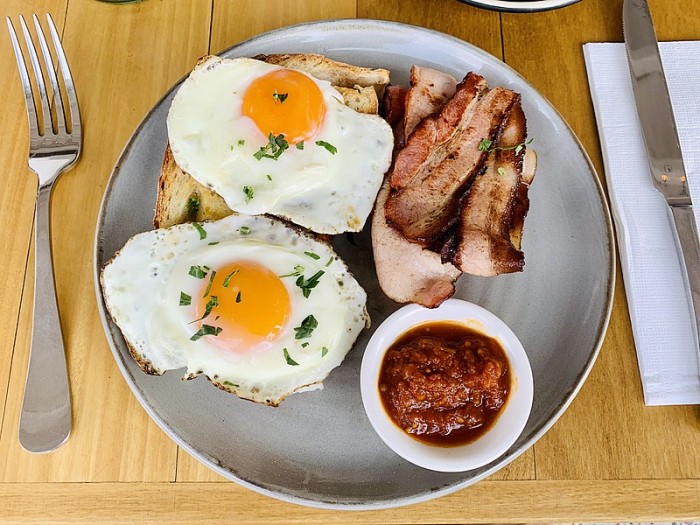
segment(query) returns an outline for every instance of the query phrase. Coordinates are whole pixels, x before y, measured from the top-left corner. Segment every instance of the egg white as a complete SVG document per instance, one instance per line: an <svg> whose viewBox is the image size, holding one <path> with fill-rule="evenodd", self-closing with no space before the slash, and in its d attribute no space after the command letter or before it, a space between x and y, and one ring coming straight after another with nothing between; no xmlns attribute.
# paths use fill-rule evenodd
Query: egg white
<svg viewBox="0 0 700 525"><path fill-rule="evenodd" d="M188 379L203 373L218 386L247 399L276 406L292 392L316 386L342 361L368 320L365 293L342 261L329 246L272 218L234 215L214 222L202 223L207 238L201 240L199 231L190 223L138 234L129 240L102 271L101 280L106 306L134 352L155 373L186 367ZM325 272L307 299L295 282L296 276L281 278L290 296L291 310L288 322L273 343L264 343L244 354L223 350L209 343L209 336L191 342L190 337L198 330L197 324L189 324L194 318L193 307L179 306L180 291L195 298L201 293L202 281L189 275L190 266L222 267L237 260L255 261L281 276L294 271L295 266L302 265L307 278L321 269ZM309 338L295 339L295 330L308 315L313 315L319 323ZM299 365L289 365L282 348L287 348L290 358ZM316 254L319 259L309 256L306 252Z"/></svg>
<svg viewBox="0 0 700 525"><path fill-rule="evenodd" d="M321 90L326 106L326 115L322 128L316 137L304 143L303 151L292 146L275 160L266 158L259 160L253 156L269 141L251 119L242 115L242 98L247 88L254 79L282 67L247 58L227 59L211 56L201 61L182 85L173 100L167 119L169 143L177 164L198 181L219 193L232 210L247 214L271 214L280 216L319 233L331 234L361 230L371 210L384 175L390 166L393 147L393 135L390 126L379 116L358 113L344 105L342 97L329 83L311 77ZM315 141L324 141L338 150L334 155ZM247 197L244 187L253 188L253 198Z"/></svg>

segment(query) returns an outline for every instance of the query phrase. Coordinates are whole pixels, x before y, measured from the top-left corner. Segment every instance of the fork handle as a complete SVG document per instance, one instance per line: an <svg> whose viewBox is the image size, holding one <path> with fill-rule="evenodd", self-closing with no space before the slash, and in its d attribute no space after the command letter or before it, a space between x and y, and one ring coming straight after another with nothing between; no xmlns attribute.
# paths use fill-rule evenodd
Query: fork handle
<svg viewBox="0 0 700 525"><path fill-rule="evenodd" d="M71 405L66 360L57 303L52 259L50 229L50 204L52 184L39 186L35 211L35 281L32 337L29 364L19 428L19 442L25 450L35 453L51 452L67 441L71 427Z"/></svg>

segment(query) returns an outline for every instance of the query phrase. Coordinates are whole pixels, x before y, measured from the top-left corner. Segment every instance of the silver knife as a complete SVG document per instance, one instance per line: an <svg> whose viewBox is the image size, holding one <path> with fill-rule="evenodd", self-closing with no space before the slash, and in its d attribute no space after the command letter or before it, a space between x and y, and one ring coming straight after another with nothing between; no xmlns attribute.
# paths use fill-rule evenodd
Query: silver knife
<svg viewBox="0 0 700 525"><path fill-rule="evenodd" d="M697 348L700 329L700 250L690 195L674 116L658 48L656 36L647 0L624 0L623 11L623 27L634 95L654 185L665 198L672 214L685 265L685 276L689 285L696 324L695 341Z"/></svg>

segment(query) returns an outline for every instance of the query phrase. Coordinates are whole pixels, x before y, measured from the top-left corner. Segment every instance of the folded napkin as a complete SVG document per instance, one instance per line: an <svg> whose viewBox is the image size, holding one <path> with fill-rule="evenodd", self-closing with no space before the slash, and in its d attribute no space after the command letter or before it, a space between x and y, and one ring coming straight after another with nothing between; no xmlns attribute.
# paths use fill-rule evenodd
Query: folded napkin
<svg viewBox="0 0 700 525"><path fill-rule="evenodd" d="M700 370L698 352L693 334L693 322L690 294L682 272L682 255L673 233L672 218L662 195L655 190L652 182L634 99L624 44L594 43L584 45L584 53L602 148L608 189L615 223L625 286L646 405L700 404ZM660 44L660 52L671 97L697 222L700 215L700 42L671 42Z"/></svg>

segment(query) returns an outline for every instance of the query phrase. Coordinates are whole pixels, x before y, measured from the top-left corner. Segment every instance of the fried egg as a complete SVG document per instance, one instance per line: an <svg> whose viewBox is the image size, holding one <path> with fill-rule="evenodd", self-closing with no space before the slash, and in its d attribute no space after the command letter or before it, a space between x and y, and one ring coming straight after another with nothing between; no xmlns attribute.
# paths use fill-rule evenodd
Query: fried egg
<svg viewBox="0 0 700 525"><path fill-rule="evenodd" d="M185 224L138 234L129 240L102 271L101 282L106 306L142 368L158 374L171 369L187 368L186 378L204 374L218 387L255 402L277 405L288 395L297 391L317 388L332 369L339 366L368 320L365 292L330 247L299 230L269 217L235 215L214 222Z"/></svg>
<svg viewBox="0 0 700 525"><path fill-rule="evenodd" d="M361 230L371 210L384 174L390 167L394 136L390 127L380 116L358 113L344 105L342 97L330 84L299 71L245 58L227 59L211 56L200 62L184 82L173 99L167 119L169 142L176 163L199 182L216 191L233 211L248 214L274 214L319 233L330 234Z"/></svg>

